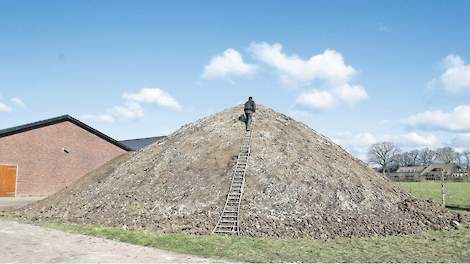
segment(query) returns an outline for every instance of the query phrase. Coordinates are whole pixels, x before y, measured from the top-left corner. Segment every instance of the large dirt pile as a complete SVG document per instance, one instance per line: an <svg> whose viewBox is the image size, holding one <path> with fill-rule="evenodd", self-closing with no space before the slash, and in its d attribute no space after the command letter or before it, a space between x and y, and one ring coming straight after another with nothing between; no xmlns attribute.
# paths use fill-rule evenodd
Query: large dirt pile
<svg viewBox="0 0 470 264"><path fill-rule="evenodd" d="M417 200L394 185L325 137L291 118L265 107L260 106L255 118L252 146L252 156L249 163L246 185L241 207L241 234L250 236L299 237L325 238L414 233L426 229L454 229L462 219L429 201ZM166 138L138 152L116 159L59 193L21 210L16 213L33 220L55 220L77 223L99 224L136 229L141 228L171 232L209 234L215 225L222 210L230 184L230 172L235 163L245 127L238 119L242 108L237 106L185 126Z"/></svg>

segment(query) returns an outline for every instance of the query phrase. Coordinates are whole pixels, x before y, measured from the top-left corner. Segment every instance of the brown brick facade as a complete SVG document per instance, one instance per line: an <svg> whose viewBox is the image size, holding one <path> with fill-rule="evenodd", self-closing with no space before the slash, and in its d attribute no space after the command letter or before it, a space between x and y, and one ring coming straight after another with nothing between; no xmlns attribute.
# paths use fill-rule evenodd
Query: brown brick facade
<svg viewBox="0 0 470 264"><path fill-rule="evenodd" d="M48 195L58 191L94 169L117 156L125 153L127 151L72 123L67 121L26 131L0 138L0 164L17 165L17 196L40 195Z"/></svg>

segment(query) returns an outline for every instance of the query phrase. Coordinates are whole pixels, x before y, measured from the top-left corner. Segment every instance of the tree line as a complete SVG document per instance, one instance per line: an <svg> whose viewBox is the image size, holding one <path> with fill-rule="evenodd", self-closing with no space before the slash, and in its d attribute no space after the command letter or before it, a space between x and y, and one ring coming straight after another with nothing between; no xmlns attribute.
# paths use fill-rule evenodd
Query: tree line
<svg viewBox="0 0 470 264"><path fill-rule="evenodd" d="M396 171L399 167L410 166L426 166L435 163L456 164L463 168L463 169L470 170L470 150L467 150L460 152L451 147L444 147L433 150L429 148L415 149L408 151L402 151L393 142L379 142L369 146L367 157L369 162L377 166L380 172L391 172Z"/></svg>

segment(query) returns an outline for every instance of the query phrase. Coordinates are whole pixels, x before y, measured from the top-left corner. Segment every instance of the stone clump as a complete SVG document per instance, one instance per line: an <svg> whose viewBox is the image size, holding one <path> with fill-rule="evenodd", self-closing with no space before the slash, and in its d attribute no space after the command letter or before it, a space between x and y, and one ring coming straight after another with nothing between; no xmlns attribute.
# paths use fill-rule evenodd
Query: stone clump
<svg viewBox="0 0 470 264"><path fill-rule="evenodd" d="M391 235L408 234L430 229L455 229L463 220L461 216L450 212L429 201L418 200L402 190L324 136L289 117L265 107L260 106L255 118L250 159L241 208L241 234L255 237L312 238L359 237L375 235ZM133 229L143 229L194 234L210 234L215 225L222 210L230 184L231 169L235 164L245 127L239 120L242 108L238 106L186 125L163 140L140 151L117 158L55 195L17 211L16 215L33 220L105 225Z"/></svg>

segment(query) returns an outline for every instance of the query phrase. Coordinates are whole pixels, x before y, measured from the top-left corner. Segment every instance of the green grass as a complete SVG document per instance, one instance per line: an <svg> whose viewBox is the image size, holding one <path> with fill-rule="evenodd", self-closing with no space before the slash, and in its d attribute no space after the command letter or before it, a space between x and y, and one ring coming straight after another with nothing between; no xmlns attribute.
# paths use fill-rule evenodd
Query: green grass
<svg viewBox="0 0 470 264"><path fill-rule="evenodd" d="M296 240L278 239L259 239L243 237L205 236L154 233L146 231L132 231L107 227L60 224L49 224L43 226L65 231L106 238L125 242L183 253L207 257L249 262L385 262L470 262L470 229L466 228L449 231L430 231L418 234L398 237L374 237L370 238L338 239L326 241L303 239Z"/></svg>
<svg viewBox="0 0 470 264"><path fill-rule="evenodd" d="M427 199L431 199L438 203L441 203L441 183L438 181L425 181L423 182L398 182L399 186L410 193L419 198ZM446 201L446 205L456 206L466 208L470 208L470 182L445 182Z"/></svg>

